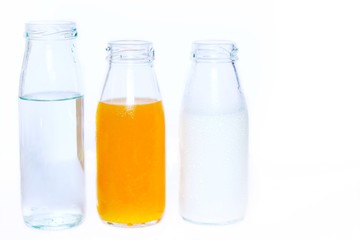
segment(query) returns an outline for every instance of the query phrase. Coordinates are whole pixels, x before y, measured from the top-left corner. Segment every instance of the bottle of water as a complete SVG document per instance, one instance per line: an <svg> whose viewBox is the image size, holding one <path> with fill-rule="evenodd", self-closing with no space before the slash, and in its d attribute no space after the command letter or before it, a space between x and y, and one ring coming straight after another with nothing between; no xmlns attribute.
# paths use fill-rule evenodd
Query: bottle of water
<svg viewBox="0 0 360 240"><path fill-rule="evenodd" d="M41 229L63 229L75 226L82 222L84 213L84 159L83 136L83 91L79 76L78 63L75 46L75 40L77 36L76 24L72 22L32 22L26 24L26 45L20 81L19 96L21 183L22 207L24 222L31 227Z"/></svg>
<svg viewBox="0 0 360 240"><path fill-rule="evenodd" d="M183 99L180 123L180 147L181 161L180 184L180 208L182 217L186 220L197 223L210 224L226 224L241 220L244 216L247 194L247 169L248 147L248 117L245 99L240 86L235 64L237 57L237 48L233 42L225 41L199 41L193 43L193 63L190 76L187 83Z"/></svg>

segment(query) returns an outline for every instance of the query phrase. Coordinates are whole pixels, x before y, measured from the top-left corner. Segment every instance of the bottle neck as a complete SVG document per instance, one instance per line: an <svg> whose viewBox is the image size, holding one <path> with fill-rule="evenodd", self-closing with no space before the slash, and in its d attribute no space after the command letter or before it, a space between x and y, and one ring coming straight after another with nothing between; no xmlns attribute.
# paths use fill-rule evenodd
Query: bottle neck
<svg viewBox="0 0 360 240"><path fill-rule="evenodd" d="M109 67L105 85L102 94L101 101L115 102L122 98L127 103L135 103L137 99L150 99L153 101L157 101L161 99L160 92L158 88L155 72L153 67L154 51L151 43L144 41L135 41L124 40L118 41L110 42L107 49L108 53L107 59L109 62Z"/></svg>
<svg viewBox="0 0 360 240"><path fill-rule="evenodd" d="M75 43L77 35L77 31L75 23L71 22L56 21L54 22L30 22L25 25L26 49L26 53L29 60L39 62L43 61L45 65L63 65L66 61L69 65L72 62L76 62L76 52Z"/></svg>
<svg viewBox="0 0 360 240"><path fill-rule="evenodd" d="M237 73L235 61L237 60L237 49L234 43L226 41L202 41L193 43L193 64L186 87L183 100L183 110L187 112L212 115L217 114L231 114L237 112L242 111L246 108Z"/></svg>
<svg viewBox="0 0 360 240"><path fill-rule="evenodd" d="M51 22L30 22L25 25L25 36L28 40L47 41L70 40L77 38L78 33L76 28L76 24L73 22L61 21L57 21Z"/></svg>
<svg viewBox="0 0 360 240"><path fill-rule="evenodd" d="M22 69L21 78L20 96L32 95L40 93L70 92L78 95L82 95L82 87L75 45L77 33L74 22L53 22L49 23L38 22L36 23L30 23L26 24L26 45Z"/></svg>
<svg viewBox="0 0 360 240"><path fill-rule="evenodd" d="M152 63L154 59L154 50L151 43L146 41L132 40L122 40L110 42L107 48L108 53L109 53L107 58L110 63L121 64L143 64Z"/></svg>
<svg viewBox="0 0 360 240"><path fill-rule="evenodd" d="M192 59L196 62L202 62L223 63L227 63L236 61L238 59L237 54L238 49L234 43L229 41L208 40L204 41L197 41L193 43Z"/></svg>

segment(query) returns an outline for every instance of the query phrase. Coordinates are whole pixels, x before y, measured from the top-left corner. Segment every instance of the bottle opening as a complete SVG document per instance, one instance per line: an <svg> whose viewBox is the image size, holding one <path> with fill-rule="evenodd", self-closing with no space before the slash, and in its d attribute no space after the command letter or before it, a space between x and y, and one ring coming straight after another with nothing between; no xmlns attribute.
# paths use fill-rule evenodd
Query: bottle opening
<svg viewBox="0 0 360 240"><path fill-rule="evenodd" d="M237 54L238 50L235 43L231 41L223 40L200 40L202 41L197 41L193 42L192 47L192 58L195 60L209 60L230 61L234 61L238 59Z"/></svg>
<svg viewBox="0 0 360 240"><path fill-rule="evenodd" d="M148 61L150 62L154 60L154 51L152 43L148 41L136 40L119 40L115 41L109 42L107 50L109 54L107 59L111 62L132 61Z"/></svg>
<svg viewBox="0 0 360 240"><path fill-rule="evenodd" d="M69 39L73 39L77 37L76 23L69 21L36 21L32 22L25 23L25 37L29 39L43 40L47 40L51 39L56 40Z"/></svg>

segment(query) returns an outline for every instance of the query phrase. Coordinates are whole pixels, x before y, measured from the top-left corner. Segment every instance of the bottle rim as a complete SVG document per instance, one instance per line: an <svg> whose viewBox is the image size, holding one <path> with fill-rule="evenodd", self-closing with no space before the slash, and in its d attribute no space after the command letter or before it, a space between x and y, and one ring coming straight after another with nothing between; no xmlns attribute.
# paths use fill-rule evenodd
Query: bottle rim
<svg viewBox="0 0 360 240"><path fill-rule="evenodd" d="M109 42L106 49L109 53L107 59L111 62L136 61L150 61L150 62L154 60L154 51L152 42L143 40L115 40Z"/></svg>
<svg viewBox="0 0 360 240"><path fill-rule="evenodd" d="M57 40L72 39L76 38L78 34L75 22L71 21L56 20L52 21L43 20L45 21L39 21L32 21L25 23L25 37L29 39L36 40Z"/></svg>
<svg viewBox="0 0 360 240"><path fill-rule="evenodd" d="M114 45L129 46L133 46L148 45L152 45L152 43L153 42L144 40L130 39L125 39L121 40L114 40L109 42L108 44L110 45Z"/></svg>
<svg viewBox="0 0 360 240"><path fill-rule="evenodd" d="M195 60L200 60L229 61L233 61L238 60L237 54L238 50L238 49L235 42L228 40L219 40L212 39L208 40L202 40L194 41L192 44L192 58Z"/></svg>

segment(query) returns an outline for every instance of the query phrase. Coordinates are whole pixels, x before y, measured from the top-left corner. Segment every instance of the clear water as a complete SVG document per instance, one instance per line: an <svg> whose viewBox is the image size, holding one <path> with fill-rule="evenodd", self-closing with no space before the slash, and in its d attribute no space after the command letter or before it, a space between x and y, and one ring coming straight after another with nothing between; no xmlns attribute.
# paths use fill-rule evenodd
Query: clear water
<svg viewBox="0 0 360 240"><path fill-rule="evenodd" d="M247 194L247 168L248 146L248 121L246 111L241 111L229 114L204 115L183 112L180 127L181 169L180 205L182 217L187 220L198 223L209 224L225 224L241 220L244 216Z"/></svg>
<svg viewBox="0 0 360 240"><path fill-rule="evenodd" d="M84 204L84 177L83 132L83 100L81 96L73 93L59 92L42 93L21 97L19 101L20 119L20 143L21 177L22 209L25 223L31 227L43 229L63 229L78 225L83 220Z"/></svg>

